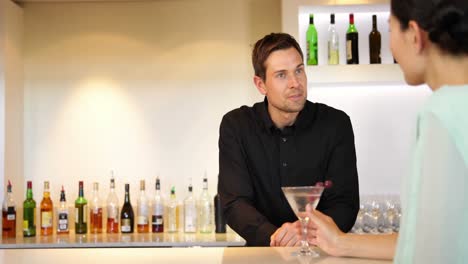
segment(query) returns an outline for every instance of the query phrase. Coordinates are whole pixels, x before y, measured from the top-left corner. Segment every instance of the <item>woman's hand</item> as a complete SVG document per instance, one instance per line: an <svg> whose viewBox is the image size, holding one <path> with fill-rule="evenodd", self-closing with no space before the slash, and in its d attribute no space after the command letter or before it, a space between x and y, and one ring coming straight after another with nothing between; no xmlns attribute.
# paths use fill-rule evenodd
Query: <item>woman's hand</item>
<svg viewBox="0 0 468 264"><path fill-rule="evenodd" d="M310 220L309 225L308 242L312 245L316 245L328 254L334 256L338 256L342 255L340 252L340 240L345 234L339 229L335 223L332 218L318 211L311 208L311 206L306 206L306 213Z"/></svg>

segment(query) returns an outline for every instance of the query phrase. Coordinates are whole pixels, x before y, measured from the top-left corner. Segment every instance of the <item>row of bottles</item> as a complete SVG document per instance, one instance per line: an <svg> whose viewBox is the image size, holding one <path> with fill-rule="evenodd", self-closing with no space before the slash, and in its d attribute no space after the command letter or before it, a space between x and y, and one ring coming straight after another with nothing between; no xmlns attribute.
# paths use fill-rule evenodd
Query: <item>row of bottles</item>
<svg viewBox="0 0 468 264"><path fill-rule="evenodd" d="M359 64L359 52L358 31L354 22L354 14L350 13L349 16L349 25L345 36L346 58L347 64ZM316 28L314 24L314 18L313 14L310 14L309 22L309 26L306 33L306 61L307 65L318 65L318 36ZM340 42L340 38L335 25L335 14L330 14L330 24L328 30L328 37L327 41L328 51L327 50L328 58L327 64L331 65L335 65L339 64L339 59L340 55L339 50ZM370 64L381 64L381 35L377 28L377 15L372 15L372 30L369 35L369 50Z"/></svg>
<svg viewBox="0 0 468 264"><path fill-rule="evenodd" d="M130 200L130 185L125 183L125 196L123 205L120 210L119 203L115 189L115 181L113 176L110 181L110 190L107 197L106 206L107 217L106 222L106 233L133 233L135 226L138 233L148 233L177 232L181 230L187 233L211 233L213 229L213 205L211 197L208 192L208 181L205 173L203 180L203 190L198 200L194 198L192 184L188 188L188 196L184 199L182 209L176 197L175 187L171 187L171 195L166 204L161 193L160 178L156 179L155 188L156 192L153 199L149 199L145 192L146 188L144 180L140 181L140 194L137 201L136 215ZM92 233L97 234L103 232L103 206L99 197L99 186L97 182L93 183L93 192L89 204L84 194L83 182L79 181L79 196L75 201L75 234L81 234ZM45 180L43 198L39 207L40 235L48 236L53 234L54 207L50 195L49 182ZM26 199L23 204L23 220L22 224L24 237L34 237L36 233L36 203L33 198L32 181L27 181ZM16 207L12 195L12 187L9 181L3 207L2 237L16 237ZM57 207L56 234L68 234L70 230L71 216L67 204L65 191L62 185L59 206ZM216 233L222 233L226 232L224 219L219 208L220 203L218 196L215 196L216 224ZM179 224L181 217L183 222L183 229Z"/></svg>

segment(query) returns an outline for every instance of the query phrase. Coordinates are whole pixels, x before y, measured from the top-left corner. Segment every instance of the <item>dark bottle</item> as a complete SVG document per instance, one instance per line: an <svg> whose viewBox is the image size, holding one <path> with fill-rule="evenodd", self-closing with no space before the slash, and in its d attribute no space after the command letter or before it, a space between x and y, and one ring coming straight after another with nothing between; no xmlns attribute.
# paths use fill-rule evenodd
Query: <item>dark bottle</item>
<svg viewBox="0 0 468 264"><path fill-rule="evenodd" d="M354 15L351 13L349 16L349 26L346 35L346 52L347 64L359 64L359 53L358 36L358 32L355 26L354 21Z"/></svg>
<svg viewBox="0 0 468 264"><path fill-rule="evenodd" d="M32 186L32 182L28 180L27 184L27 188L26 199L23 204L23 233L24 237L34 237L36 234L35 215L36 203L33 198Z"/></svg>
<svg viewBox="0 0 468 264"><path fill-rule="evenodd" d="M75 233L78 234L86 234L87 232L87 201L84 197L83 185L83 181L79 181L79 195L75 202Z"/></svg>
<svg viewBox="0 0 468 264"><path fill-rule="evenodd" d="M129 184L125 184L125 195L124 202L121 213L121 233L133 233L134 231L134 214L132 206L130 201L129 188Z"/></svg>
<svg viewBox="0 0 468 264"><path fill-rule="evenodd" d="M222 208L220 197L217 193L214 198L215 216L215 232L218 233L226 233L226 223Z"/></svg>
<svg viewBox="0 0 468 264"><path fill-rule="evenodd" d="M372 30L369 35L369 45L370 63L373 64L381 64L381 35L379 31L377 29L377 16L373 14L372 19Z"/></svg>

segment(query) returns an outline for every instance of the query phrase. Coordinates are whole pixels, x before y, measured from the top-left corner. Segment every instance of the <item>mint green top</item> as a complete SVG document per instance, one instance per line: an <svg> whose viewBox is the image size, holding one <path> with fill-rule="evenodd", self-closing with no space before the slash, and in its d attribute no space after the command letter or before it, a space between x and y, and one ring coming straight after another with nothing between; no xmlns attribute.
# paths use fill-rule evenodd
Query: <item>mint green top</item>
<svg viewBox="0 0 468 264"><path fill-rule="evenodd" d="M418 130L413 163L413 170L410 176L403 179L402 206L402 220L395 259L395 263L468 263L468 85L462 86L445 86L434 92L418 116Z"/></svg>

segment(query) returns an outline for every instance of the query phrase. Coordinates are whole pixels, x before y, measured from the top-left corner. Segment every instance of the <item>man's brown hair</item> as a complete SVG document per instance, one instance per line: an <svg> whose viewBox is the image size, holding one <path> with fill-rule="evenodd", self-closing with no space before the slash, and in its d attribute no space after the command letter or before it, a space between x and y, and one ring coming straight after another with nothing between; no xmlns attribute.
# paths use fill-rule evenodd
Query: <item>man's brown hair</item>
<svg viewBox="0 0 468 264"><path fill-rule="evenodd" d="M254 47L252 54L252 62L256 76L259 76L264 82L266 79L266 69L265 62L268 58L272 52L279 50L288 49L292 47L296 49L299 53L302 59L304 59L303 54L298 43L291 35L284 33L272 33L265 36L261 39L257 41Z"/></svg>

